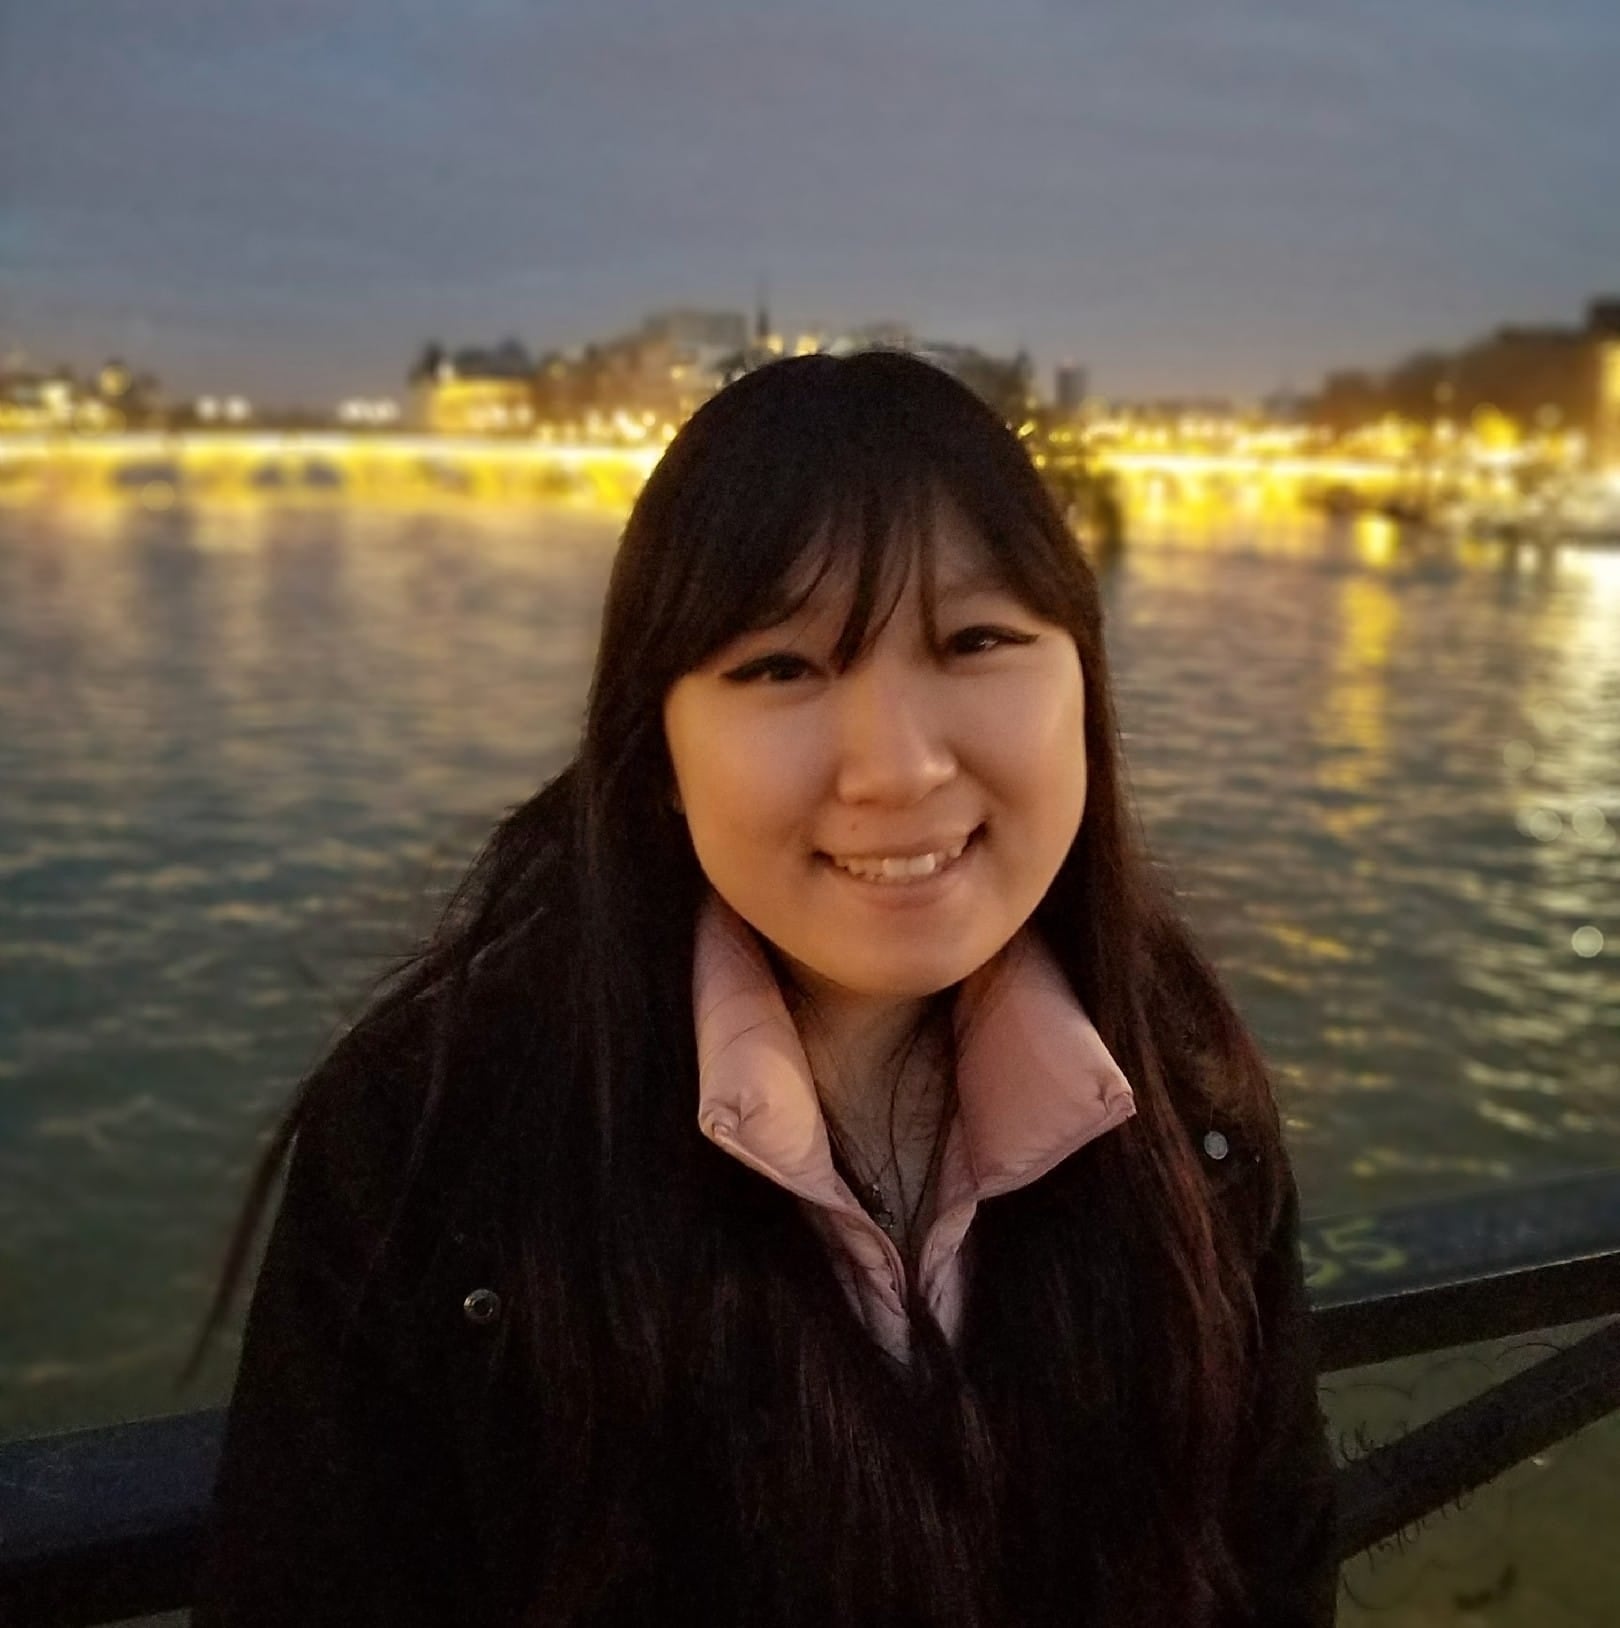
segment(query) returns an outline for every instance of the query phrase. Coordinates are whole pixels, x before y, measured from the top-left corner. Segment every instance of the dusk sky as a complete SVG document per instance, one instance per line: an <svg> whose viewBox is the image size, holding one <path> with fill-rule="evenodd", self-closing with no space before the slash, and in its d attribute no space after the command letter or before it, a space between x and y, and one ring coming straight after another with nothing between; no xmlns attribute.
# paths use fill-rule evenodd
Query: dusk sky
<svg viewBox="0 0 1620 1628"><path fill-rule="evenodd" d="M782 329L898 318L925 334L1086 363L1100 393L1261 391L1310 384L1331 364L1388 362L1419 343L1452 344L1504 321L1576 321L1588 296L1620 286L1620 0L889 0L595 0L564 5L522 0L0 0L0 350L87 369L112 353L157 372L173 393L240 390L264 402L326 405L347 392L402 392L405 370L425 339L564 347L631 327L658 305L748 306L763 275Z"/></svg>

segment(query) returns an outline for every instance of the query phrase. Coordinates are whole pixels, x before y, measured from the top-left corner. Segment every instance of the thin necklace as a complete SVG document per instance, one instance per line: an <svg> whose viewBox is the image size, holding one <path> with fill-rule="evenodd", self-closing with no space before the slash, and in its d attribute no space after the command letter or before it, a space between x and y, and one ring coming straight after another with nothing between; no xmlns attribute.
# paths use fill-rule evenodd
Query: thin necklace
<svg viewBox="0 0 1620 1628"><path fill-rule="evenodd" d="M878 1173L878 1179L867 1180L859 1172L833 1117L823 1109L823 1113L827 1126L835 1167L854 1193L862 1206L882 1230L893 1238L902 1228L902 1221L888 1204L880 1178L895 1165L895 1156L892 1150L888 1160Z"/></svg>
<svg viewBox="0 0 1620 1628"><path fill-rule="evenodd" d="M835 1117L823 1099L821 1107L835 1169L852 1191L861 1207L889 1238L903 1249L916 1223L941 1160L947 1128L955 1109L954 1058L948 1061L945 1097L939 1108L928 1159L916 1197L908 1207L906 1203L906 1185L893 1135L892 1106L888 1157L872 1179L862 1175L849 1149L848 1143ZM881 1180L891 1169L895 1173L899 1213L889 1203Z"/></svg>
<svg viewBox="0 0 1620 1628"><path fill-rule="evenodd" d="M915 1200L898 1215L888 1202L880 1178L893 1169L897 1180L899 1203L905 1207L905 1188L892 1140L888 1158L877 1172L877 1179L868 1180L860 1174L833 1115L823 1106L823 1116L836 1169L850 1187L862 1207L879 1227L898 1245L904 1245L911 1235L941 1161L948 1125L954 1112L954 1092L953 1088L942 1105L925 1169Z"/></svg>

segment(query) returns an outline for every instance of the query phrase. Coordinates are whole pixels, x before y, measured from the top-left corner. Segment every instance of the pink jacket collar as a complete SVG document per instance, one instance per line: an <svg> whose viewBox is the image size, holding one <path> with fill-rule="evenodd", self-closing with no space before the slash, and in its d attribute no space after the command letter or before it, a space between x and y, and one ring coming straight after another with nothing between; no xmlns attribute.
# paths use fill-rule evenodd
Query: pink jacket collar
<svg viewBox="0 0 1620 1628"><path fill-rule="evenodd" d="M956 1256L978 1202L1028 1184L1134 1113L1132 1090L1038 936L1026 928L994 961L964 982L956 1003L958 1117L947 1140L934 1221L920 1259L921 1288L945 1325L959 1320L961 1295ZM904 1296L898 1253L860 1206L834 1168L825 1124L802 1043L758 939L737 914L712 893L699 916L694 975L694 1010L699 1070L699 1125L704 1134L734 1157L813 1206L813 1217L872 1281L858 1287L901 1309ZM880 1341L893 1350L904 1338L875 1325Z"/></svg>

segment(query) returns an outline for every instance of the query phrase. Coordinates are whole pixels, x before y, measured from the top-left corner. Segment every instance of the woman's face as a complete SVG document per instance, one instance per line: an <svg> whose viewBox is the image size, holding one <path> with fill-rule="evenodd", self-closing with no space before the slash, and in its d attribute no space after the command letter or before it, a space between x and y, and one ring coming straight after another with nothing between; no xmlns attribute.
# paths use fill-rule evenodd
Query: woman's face
<svg viewBox="0 0 1620 1628"><path fill-rule="evenodd" d="M965 519L941 507L936 522L936 645L929 644L914 570L890 619L852 666L838 674L830 658L847 610L849 584L833 569L801 610L778 626L742 635L672 687L664 704L664 725L682 805L698 860L718 894L781 952L808 990L824 984L857 995L914 998L938 992L971 974L999 951L1029 918L1051 883L1079 828L1086 794L1083 679L1076 645L1064 629L1031 612L995 581L988 558Z"/></svg>

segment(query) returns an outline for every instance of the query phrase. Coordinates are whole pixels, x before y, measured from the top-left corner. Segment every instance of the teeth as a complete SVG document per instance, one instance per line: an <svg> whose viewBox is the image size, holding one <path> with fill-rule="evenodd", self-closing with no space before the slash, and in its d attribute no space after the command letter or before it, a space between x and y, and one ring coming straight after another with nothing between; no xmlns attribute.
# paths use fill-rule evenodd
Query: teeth
<svg viewBox="0 0 1620 1628"><path fill-rule="evenodd" d="M839 868L860 879L886 884L904 883L929 877L962 855L967 844L965 840L948 849L910 857L869 857L833 859Z"/></svg>

